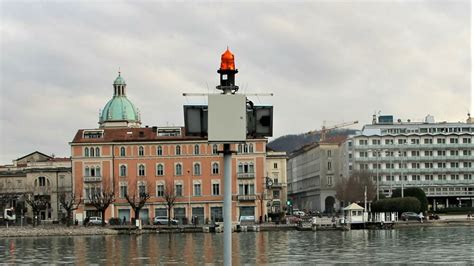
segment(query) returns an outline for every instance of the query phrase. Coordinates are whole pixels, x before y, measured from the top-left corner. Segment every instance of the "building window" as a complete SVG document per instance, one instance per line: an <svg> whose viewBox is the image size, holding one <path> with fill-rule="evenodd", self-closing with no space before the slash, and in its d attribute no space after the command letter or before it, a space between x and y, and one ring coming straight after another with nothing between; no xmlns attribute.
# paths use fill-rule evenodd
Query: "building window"
<svg viewBox="0 0 474 266"><path fill-rule="evenodd" d="M90 170L90 176L96 176L95 172L95 168L93 167L91 167Z"/></svg>
<svg viewBox="0 0 474 266"><path fill-rule="evenodd" d="M327 184L328 186L332 186L333 184L333 177L332 176L328 176L327 179Z"/></svg>
<svg viewBox="0 0 474 266"><path fill-rule="evenodd" d="M218 154L218 145L217 144L213 144L212 149L212 154Z"/></svg>
<svg viewBox="0 0 474 266"><path fill-rule="evenodd" d="M147 193L146 187L146 183L142 181L140 182L138 182L138 191L139 195L143 195Z"/></svg>
<svg viewBox="0 0 474 266"><path fill-rule="evenodd" d="M182 184L176 184L175 187L175 194L177 197L181 197L182 195L182 193L183 189Z"/></svg>
<svg viewBox="0 0 474 266"><path fill-rule="evenodd" d="M212 165L212 174L219 174L219 164L216 162L215 161Z"/></svg>
<svg viewBox="0 0 474 266"><path fill-rule="evenodd" d="M120 186L120 198L125 198L127 194L127 184L125 183L121 183Z"/></svg>
<svg viewBox="0 0 474 266"><path fill-rule="evenodd" d="M244 153L248 153L248 145L246 144L244 144L243 148L244 150L243 151Z"/></svg>
<svg viewBox="0 0 474 266"><path fill-rule="evenodd" d="M332 170L332 162L327 162L327 168L328 170Z"/></svg>
<svg viewBox="0 0 474 266"><path fill-rule="evenodd" d="M197 144L195 144L194 149L194 153L195 155L199 155L200 153L200 146Z"/></svg>
<svg viewBox="0 0 474 266"><path fill-rule="evenodd" d="M201 184L199 183L195 183L194 186L194 196L201 196Z"/></svg>
<svg viewBox="0 0 474 266"><path fill-rule="evenodd" d="M127 176L127 169L126 165L121 165L120 168L120 176L123 177Z"/></svg>
<svg viewBox="0 0 474 266"><path fill-rule="evenodd" d="M95 154L96 157L100 157L100 150L98 147L94 150L96 151Z"/></svg>
<svg viewBox="0 0 474 266"><path fill-rule="evenodd" d="M90 168L89 167L85 167L85 176L90 176Z"/></svg>
<svg viewBox="0 0 474 266"><path fill-rule="evenodd" d="M450 144L457 144L458 142L458 138L450 138Z"/></svg>
<svg viewBox="0 0 474 266"><path fill-rule="evenodd" d="M159 197L164 197L164 185L162 184L158 184L157 187L156 192L156 196Z"/></svg>
<svg viewBox="0 0 474 266"><path fill-rule="evenodd" d="M220 195L220 185L219 183L215 183L213 184L212 185L212 192L214 196Z"/></svg>
<svg viewBox="0 0 474 266"><path fill-rule="evenodd" d="M280 191L278 190L274 190L272 194L273 194L273 199L279 199L280 197Z"/></svg>
<svg viewBox="0 0 474 266"><path fill-rule="evenodd" d="M255 193L254 189L254 185L252 184L239 184L239 195L254 195Z"/></svg>
<svg viewBox="0 0 474 266"><path fill-rule="evenodd" d="M333 151L329 150L327 152L327 157L330 158L331 158L332 154L332 152Z"/></svg>
<svg viewBox="0 0 474 266"><path fill-rule="evenodd" d="M471 138L463 138L463 142L464 144L471 143Z"/></svg>
<svg viewBox="0 0 474 266"><path fill-rule="evenodd" d="M162 156L163 154L162 146L157 146L157 154L158 156Z"/></svg>
<svg viewBox="0 0 474 266"><path fill-rule="evenodd" d="M138 150L138 155L140 156L144 156L144 147L142 146L140 146Z"/></svg>
<svg viewBox="0 0 474 266"><path fill-rule="evenodd" d="M163 176L164 174L164 168L163 164L158 164L157 167L156 175L159 176Z"/></svg>
<svg viewBox="0 0 474 266"><path fill-rule="evenodd" d="M252 143L250 143L249 146L249 153L253 153L254 152L254 148Z"/></svg>
<svg viewBox="0 0 474 266"><path fill-rule="evenodd" d="M180 176L178 175L182 175L182 165L179 163L175 165L175 175Z"/></svg>
<svg viewBox="0 0 474 266"><path fill-rule="evenodd" d="M238 153L242 153L242 144L239 144L238 147Z"/></svg>
<svg viewBox="0 0 474 266"><path fill-rule="evenodd" d="M201 175L201 167L199 163L195 163L193 167L193 171L194 175Z"/></svg>
<svg viewBox="0 0 474 266"><path fill-rule="evenodd" d="M138 175L141 176L145 176L145 166L142 164L140 164L139 167Z"/></svg>
<svg viewBox="0 0 474 266"><path fill-rule="evenodd" d="M90 151L90 156L92 157L96 156L94 154L94 148L90 148L89 153Z"/></svg>
<svg viewBox="0 0 474 266"><path fill-rule="evenodd" d="M278 167L278 163L274 163L273 166L274 169L277 169Z"/></svg>
<svg viewBox="0 0 474 266"><path fill-rule="evenodd" d="M253 163L239 163L238 168L238 173L254 173L254 167Z"/></svg>
<svg viewBox="0 0 474 266"><path fill-rule="evenodd" d="M120 156L125 157L123 156L127 156L126 155L125 147L121 147L120 150Z"/></svg>
<svg viewBox="0 0 474 266"><path fill-rule="evenodd" d="M359 140L359 145L367 145L367 140Z"/></svg>
<svg viewBox="0 0 474 266"><path fill-rule="evenodd" d="M41 188L42 187L46 186L46 178L42 176L38 178L38 184Z"/></svg>
<svg viewBox="0 0 474 266"><path fill-rule="evenodd" d="M100 167L96 167L96 171L95 176L99 176L100 178L101 174L101 170Z"/></svg>
<svg viewBox="0 0 474 266"><path fill-rule="evenodd" d="M177 155L181 155L181 148L178 144L175 148L175 154Z"/></svg>
<svg viewBox="0 0 474 266"><path fill-rule="evenodd" d="M86 147L84 150L84 155L85 157L89 157L89 148Z"/></svg>

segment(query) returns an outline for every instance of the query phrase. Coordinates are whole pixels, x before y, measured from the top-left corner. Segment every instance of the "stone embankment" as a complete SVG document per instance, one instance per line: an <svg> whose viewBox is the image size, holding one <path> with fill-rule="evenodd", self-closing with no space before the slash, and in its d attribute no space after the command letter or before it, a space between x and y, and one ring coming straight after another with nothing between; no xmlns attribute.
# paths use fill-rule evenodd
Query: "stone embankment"
<svg viewBox="0 0 474 266"><path fill-rule="evenodd" d="M61 226L37 226L39 227L26 226L22 227L18 226L11 226L7 228L3 226L0 230L0 237L18 237L57 236L68 236L91 235L114 235L118 234L118 231L111 229L99 227L93 227L73 226L69 227Z"/></svg>

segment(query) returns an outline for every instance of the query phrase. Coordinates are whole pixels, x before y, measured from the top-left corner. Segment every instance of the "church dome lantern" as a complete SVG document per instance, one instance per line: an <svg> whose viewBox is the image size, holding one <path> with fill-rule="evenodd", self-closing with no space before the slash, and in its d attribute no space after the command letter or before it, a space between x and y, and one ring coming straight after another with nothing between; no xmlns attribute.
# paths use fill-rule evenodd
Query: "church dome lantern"
<svg viewBox="0 0 474 266"><path fill-rule="evenodd" d="M126 93L126 83L122 76L120 72L118 76L115 80L113 84L114 92L113 98L109 100L100 114L99 123L101 128L106 127L139 127L141 123L140 119L140 115L138 110L131 101L127 98Z"/></svg>

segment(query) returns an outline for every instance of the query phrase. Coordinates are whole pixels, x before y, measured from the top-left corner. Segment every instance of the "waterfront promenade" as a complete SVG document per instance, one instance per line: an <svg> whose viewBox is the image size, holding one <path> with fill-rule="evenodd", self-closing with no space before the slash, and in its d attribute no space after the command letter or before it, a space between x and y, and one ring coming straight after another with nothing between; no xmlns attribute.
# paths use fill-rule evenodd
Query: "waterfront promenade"
<svg viewBox="0 0 474 266"><path fill-rule="evenodd" d="M165 226L144 226L143 230L137 230L133 227L127 226L108 226L104 227L96 226L72 226L68 227L61 225L41 225L36 227L28 226L11 226L7 228L3 226L0 231L0 237L26 237L49 236L69 236L92 235L109 235L126 234L159 233L189 233L204 232L203 228L207 225L199 226L175 226L169 228ZM417 221L400 221L394 224L394 228L405 227L419 227L442 226L474 226L474 219L467 220L467 215L441 215L439 220L432 220L421 223ZM288 224L276 225L272 223L264 223L260 225L260 231L277 231L296 230L296 224Z"/></svg>

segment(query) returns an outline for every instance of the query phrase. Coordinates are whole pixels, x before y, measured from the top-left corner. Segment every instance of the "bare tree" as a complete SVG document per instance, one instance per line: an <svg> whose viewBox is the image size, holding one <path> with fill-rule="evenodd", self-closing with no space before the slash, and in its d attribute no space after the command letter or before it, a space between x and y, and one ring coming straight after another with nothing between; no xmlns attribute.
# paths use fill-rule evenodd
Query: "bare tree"
<svg viewBox="0 0 474 266"><path fill-rule="evenodd" d="M175 203L177 197L173 182L167 182L164 191L164 197L168 210L168 226L172 225L171 224L171 211Z"/></svg>
<svg viewBox="0 0 474 266"><path fill-rule="evenodd" d="M23 194L24 201L32 208L33 216L33 226L36 226L39 213L47 208L49 204L49 199L41 195L35 195L35 193L33 190L29 190Z"/></svg>
<svg viewBox="0 0 474 266"><path fill-rule="evenodd" d="M82 201L82 199L81 195L78 195L73 192L62 192L59 196L59 200L61 207L62 207L66 210L67 214L67 223L66 223L68 227L70 226L72 219L72 214L74 210L77 210Z"/></svg>
<svg viewBox="0 0 474 266"><path fill-rule="evenodd" d="M141 184L137 189L136 185L131 184L129 191L131 193L127 193L126 192L125 197L127 201L130 205L134 211L135 215L135 220L139 220L140 211L144 206L150 197L149 190L149 185L148 187L144 181L143 180Z"/></svg>
<svg viewBox="0 0 474 266"><path fill-rule="evenodd" d="M113 188L106 183L106 182L102 182L102 188L97 190L93 193L88 194L88 199L93 206L97 209L97 211L101 212L102 218L102 226L105 226L105 212L109 205L115 201L115 194Z"/></svg>
<svg viewBox="0 0 474 266"><path fill-rule="evenodd" d="M363 202L365 197L364 196L365 188L367 188L367 199L370 201L374 199L376 195L376 187L373 183L371 177L371 173L366 171L354 171L351 176L347 178L343 178L340 182L336 184L336 198L346 203L353 202Z"/></svg>

